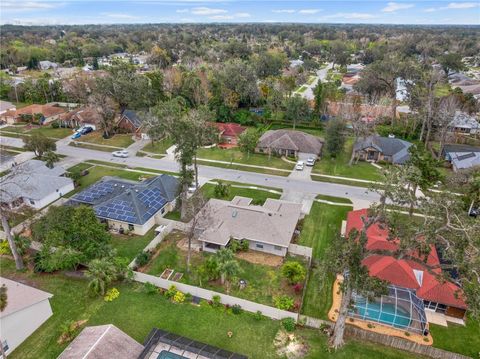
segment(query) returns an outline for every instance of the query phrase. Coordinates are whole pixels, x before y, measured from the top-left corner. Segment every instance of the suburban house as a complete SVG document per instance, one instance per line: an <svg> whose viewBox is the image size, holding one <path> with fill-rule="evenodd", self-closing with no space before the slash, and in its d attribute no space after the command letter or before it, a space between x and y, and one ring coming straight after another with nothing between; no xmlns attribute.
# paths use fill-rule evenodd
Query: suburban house
<svg viewBox="0 0 480 359"><path fill-rule="evenodd" d="M323 145L323 141L317 137L300 131L280 129L282 130L268 130L261 136L257 144L256 152L286 156L297 157L301 153L309 154L316 156L320 156Z"/></svg>
<svg viewBox="0 0 480 359"><path fill-rule="evenodd" d="M7 304L4 310L0 312L0 341L6 356L12 352L26 339L46 321L53 313L48 299L54 295L12 280L0 277L0 286L6 285L8 297Z"/></svg>
<svg viewBox="0 0 480 359"><path fill-rule="evenodd" d="M99 126L102 119L101 114L93 107L88 106L84 106L79 108L60 115L59 120L63 125L72 128L76 128L84 126L89 126L96 130Z"/></svg>
<svg viewBox="0 0 480 359"><path fill-rule="evenodd" d="M47 104L43 105L33 104L16 110L15 117L15 122L28 122L32 120L36 122L36 117L38 117L38 122L43 125L50 123L59 119L60 115L66 113L66 109L56 105Z"/></svg>
<svg viewBox="0 0 480 359"><path fill-rule="evenodd" d="M238 136L246 130L246 127L240 125L236 123L226 123L214 122L213 125L218 129L219 133L219 139L220 141L218 145L221 148L227 148L237 146L238 142Z"/></svg>
<svg viewBox="0 0 480 359"><path fill-rule="evenodd" d="M128 359L137 359L143 350L143 346L125 333L112 324L107 325L90 326L83 329L80 333L64 350L56 359L98 359L105 358Z"/></svg>
<svg viewBox="0 0 480 359"><path fill-rule="evenodd" d="M36 209L41 209L74 189L74 185L72 179L65 176L65 170L60 166L56 166L52 168L48 168L43 161L36 160L30 160L17 166L2 182L2 190L0 193L0 205L5 208L15 209L25 205L32 207Z"/></svg>
<svg viewBox="0 0 480 359"><path fill-rule="evenodd" d="M121 232L129 231L139 235L144 235L155 225L157 220L174 209L179 189L179 181L175 177L165 174L138 182L112 177L106 177L84 190L71 197L70 204L83 204L93 206L96 216L103 222L108 224L109 229Z"/></svg>
<svg viewBox="0 0 480 359"><path fill-rule="evenodd" d="M233 240L248 240L250 249L280 256L286 255L301 213L302 204L273 199L267 199L262 206L252 204L252 198L237 196L230 201L210 199L198 214L197 239L201 242L203 251L214 252L225 247Z"/></svg>
<svg viewBox="0 0 480 359"><path fill-rule="evenodd" d="M471 146L467 145L455 144L448 144L443 146L442 153L442 157L447 161L451 163L452 169L456 172L460 170L467 169L477 166L480 166L480 147Z"/></svg>
<svg viewBox="0 0 480 359"><path fill-rule="evenodd" d="M403 164L411 157L408 150L412 145L411 143L400 139L387 137L375 136L370 136L368 137L358 139L354 146L355 156L357 160L374 161L374 162L383 161L395 164Z"/></svg>
<svg viewBox="0 0 480 359"><path fill-rule="evenodd" d="M363 264L368 268L370 275L386 281L399 288L412 289L418 298L422 299L427 317L435 317L436 322L443 321L446 326L446 321L462 324L464 319L467 308L464 298L462 289L455 283L441 279L442 271L439 266L441 261L435 247L431 245L431 250L426 259L415 252L410 255L420 260L418 261L407 258L397 259L387 254L374 254L364 259ZM399 239L389 239L389 230L380 224L376 223L367 229L367 249L371 251L394 251L398 249ZM368 209L362 209L349 212L347 216L346 227L346 236L353 230L361 231L363 227L363 218L368 217Z"/></svg>
<svg viewBox="0 0 480 359"><path fill-rule="evenodd" d="M6 101L0 100L0 116L8 111L14 111L16 110L16 106L10 102Z"/></svg>
<svg viewBox="0 0 480 359"><path fill-rule="evenodd" d="M448 127L451 132L469 134L475 134L480 133L480 124L474 116L471 116L466 113L460 111L456 111L454 118L450 123Z"/></svg>
<svg viewBox="0 0 480 359"><path fill-rule="evenodd" d="M58 68L58 64L57 63L46 60L44 61L40 61L39 64L39 69L41 70L56 69Z"/></svg>
<svg viewBox="0 0 480 359"><path fill-rule="evenodd" d="M135 135L135 137L140 138L148 139L148 135L142 132L143 126L143 120L135 111L131 110L124 110L120 116L120 118L117 123L117 127L122 130Z"/></svg>
<svg viewBox="0 0 480 359"><path fill-rule="evenodd" d="M57 359L103 359L107 358L126 359L151 359L168 358L215 359L247 359L247 357L237 353L232 352L200 342L169 332L156 328L152 329L142 345L114 325L112 324L103 325L88 327L84 328L81 332L68 346L60 355Z"/></svg>

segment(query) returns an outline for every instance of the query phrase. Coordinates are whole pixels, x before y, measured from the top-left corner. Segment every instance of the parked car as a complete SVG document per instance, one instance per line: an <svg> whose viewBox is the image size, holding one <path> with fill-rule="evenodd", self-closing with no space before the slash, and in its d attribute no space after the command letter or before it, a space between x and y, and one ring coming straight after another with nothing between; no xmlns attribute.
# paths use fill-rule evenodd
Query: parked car
<svg viewBox="0 0 480 359"><path fill-rule="evenodd" d="M112 152L112 156L117 157L123 158L127 158L129 156L129 152L126 150L118 150L120 151L116 151Z"/></svg>
<svg viewBox="0 0 480 359"><path fill-rule="evenodd" d="M305 163L302 161L298 161L295 167L296 170L302 171L304 169Z"/></svg>
<svg viewBox="0 0 480 359"><path fill-rule="evenodd" d="M311 167L314 166L314 165L316 161L317 160L313 157L311 157L307 159L306 164L306 165Z"/></svg>
<svg viewBox="0 0 480 359"><path fill-rule="evenodd" d="M79 132L75 132L71 137L71 139L77 139L81 137L81 133Z"/></svg>
<svg viewBox="0 0 480 359"><path fill-rule="evenodd" d="M82 131L80 132L82 136L83 135L87 134L93 131L93 128L91 127L84 127Z"/></svg>

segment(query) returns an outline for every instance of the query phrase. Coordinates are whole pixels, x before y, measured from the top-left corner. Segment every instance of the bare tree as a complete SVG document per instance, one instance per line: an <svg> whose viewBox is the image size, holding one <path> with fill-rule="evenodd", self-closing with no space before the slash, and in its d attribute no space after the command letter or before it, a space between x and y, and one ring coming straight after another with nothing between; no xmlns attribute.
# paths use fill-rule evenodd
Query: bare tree
<svg viewBox="0 0 480 359"><path fill-rule="evenodd" d="M440 141L440 151L441 151L446 140L447 135L450 123L452 122L455 116L455 113L459 106L457 98L453 96L449 96L443 99L442 99L438 107L437 115L435 117L435 126L438 132L439 137Z"/></svg>
<svg viewBox="0 0 480 359"><path fill-rule="evenodd" d="M113 129L115 119L116 111L116 107L114 102L106 93L102 92L94 92L88 99L89 104L97 111L100 116L100 126L103 131L105 137L109 137Z"/></svg>

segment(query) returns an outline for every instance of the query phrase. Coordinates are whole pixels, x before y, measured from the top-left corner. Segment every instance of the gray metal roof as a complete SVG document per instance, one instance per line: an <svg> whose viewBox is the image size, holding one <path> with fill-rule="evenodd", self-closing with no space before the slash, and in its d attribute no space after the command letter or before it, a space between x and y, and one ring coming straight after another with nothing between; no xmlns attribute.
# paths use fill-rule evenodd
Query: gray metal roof
<svg viewBox="0 0 480 359"><path fill-rule="evenodd" d="M365 138L357 140L354 146L355 151L362 150L369 148L374 148L385 156L392 157L392 163L398 164L402 164L406 162L410 157L408 150L408 148L413 145L409 142L400 139L377 136L370 136Z"/></svg>

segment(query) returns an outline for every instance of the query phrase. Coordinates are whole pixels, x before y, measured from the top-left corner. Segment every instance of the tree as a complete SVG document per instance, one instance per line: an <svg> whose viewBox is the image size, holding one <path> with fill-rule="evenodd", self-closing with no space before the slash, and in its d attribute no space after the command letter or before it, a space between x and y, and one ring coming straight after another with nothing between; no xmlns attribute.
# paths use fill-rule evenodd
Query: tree
<svg viewBox="0 0 480 359"><path fill-rule="evenodd" d="M215 197L218 198L225 198L229 196L230 190L230 184L226 183L222 182L224 181L219 180L215 186L214 191Z"/></svg>
<svg viewBox="0 0 480 359"><path fill-rule="evenodd" d="M223 285L227 281L238 274L240 271L240 267L238 263L234 258L234 254L231 250L226 248L221 248L223 249L218 250L215 255L218 261L218 268L220 275L221 284Z"/></svg>
<svg viewBox="0 0 480 359"><path fill-rule="evenodd" d="M88 99L90 106L94 108L100 116L99 126L103 133L103 137L108 138L112 133L115 122L116 106L112 98L107 95L106 93L98 91L93 93Z"/></svg>
<svg viewBox="0 0 480 359"><path fill-rule="evenodd" d="M283 265L281 269L281 272L284 277L287 278L291 285L292 284L293 284L301 282L305 279L306 275L306 271L303 265L300 263L296 261L288 261L283 264Z"/></svg>
<svg viewBox="0 0 480 359"><path fill-rule="evenodd" d="M450 123L454 120L456 111L459 106L457 98L452 95L445 98L441 99L438 108L437 115L434 119L435 127L437 129L440 140L440 150L442 150L445 143L449 128Z"/></svg>
<svg viewBox="0 0 480 359"><path fill-rule="evenodd" d="M93 70L98 70L99 68L98 58L96 57L93 58L93 62L92 66Z"/></svg>
<svg viewBox="0 0 480 359"><path fill-rule="evenodd" d="M462 57L460 54L456 53L449 53L443 55L439 57L439 62L441 65L447 77L451 72L459 71L463 70L465 66L464 65L462 61Z"/></svg>
<svg viewBox="0 0 480 359"><path fill-rule="evenodd" d="M24 144L24 149L28 151L34 151L35 155L41 159L46 152L51 151L56 151L56 144L54 140L49 138L44 135L40 133L36 133L30 136L26 136L23 138Z"/></svg>
<svg viewBox="0 0 480 359"><path fill-rule="evenodd" d="M159 67L160 68L165 68L171 61L171 59L166 50L162 48L157 45L154 45L150 51L150 55L148 59L148 63L153 64Z"/></svg>
<svg viewBox="0 0 480 359"><path fill-rule="evenodd" d="M247 154L248 158L250 154L254 152L259 138L259 135L257 130L253 128L249 128L239 135L238 142L239 147L241 151Z"/></svg>
<svg viewBox="0 0 480 359"><path fill-rule="evenodd" d="M325 137L326 149L331 157L336 157L336 155L343 152L346 139L345 138L345 123L341 120L336 119L332 119L327 123Z"/></svg>
<svg viewBox="0 0 480 359"><path fill-rule="evenodd" d="M44 160L47 167L51 169L55 166L53 165L60 160L60 157L55 152L51 151L47 151L43 156L43 160Z"/></svg>
<svg viewBox="0 0 480 359"><path fill-rule="evenodd" d="M285 116L285 120L293 122L293 129L295 129L297 121L304 121L310 118L310 108L306 99L298 95L288 97L284 100Z"/></svg>
<svg viewBox="0 0 480 359"><path fill-rule="evenodd" d="M349 51L344 40L335 40L330 43L329 54L329 58L332 63L332 68L334 68L336 63L342 66L347 66L348 62L350 56Z"/></svg>
<svg viewBox="0 0 480 359"><path fill-rule="evenodd" d="M4 312L3 311L6 307L8 303L8 297L7 288L5 284L3 284L0 288L0 312Z"/></svg>
<svg viewBox="0 0 480 359"><path fill-rule="evenodd" d="M288 62L287 56L281 52L271 51L267 51L259 54L254 60L257 76L260 78L265 78L271 76L276 76L280 75L281 71L286 65Z"/></svg>
<svg viewBox="0 0 480 359"><path fill-rule="evenodd" d="M88 285L89 291L94 295L105 295L106 289L109 284L117 278L117 269L113 263L109 260L101 259L95 259L88 263L88 268L85 274L90 281Z"/></svg>
<svg viewBox="0 0 480 359"><path fill-rule="evenodd" d="M321 80L318 80L317 84L313 90L314 98L314 110L315 114L319 116L325 113L327 101L326 100L324 84L322 84Z"/></svg>

